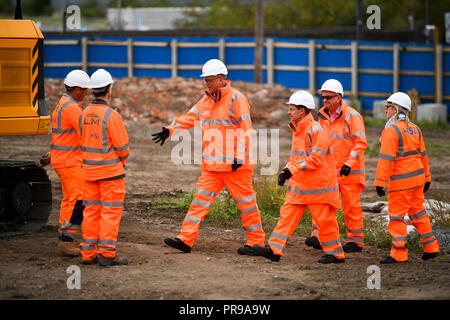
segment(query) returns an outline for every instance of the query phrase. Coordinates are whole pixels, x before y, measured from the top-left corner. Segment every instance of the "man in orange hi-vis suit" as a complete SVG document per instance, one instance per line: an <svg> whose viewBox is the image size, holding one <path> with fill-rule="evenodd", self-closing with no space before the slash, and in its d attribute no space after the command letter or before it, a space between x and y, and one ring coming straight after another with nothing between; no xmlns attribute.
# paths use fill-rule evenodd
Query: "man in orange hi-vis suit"
<svg viewBox="0 0 450 320"><path fill-rule="evenodd" d="M256 195L252 185L252 179L254 166L251 162L251 133L252 125L250 115L250 107L244 95L231 87L230 81L226 79L228 72L226 66L219 59L211 59L204 64L202 72L207 89L203 98L192 107L190 111L176 119L172 124L155 134L153 140L162 144L170 136L200 124L202 131L202 174L198 181L196 193L182 225L180 234L175 238L166 238L165 243L170 246L186 253L190 252L197 237L200 225L220 191L226 186L235 201L242 220L243 228L247 236L247 243L238 249L239 254L254 255L252 245L257 244L264 245L265 234L262 228L260 213L256 201Z"/></svg>
<svg viewBox="0 0 450 320"><path fill-rule="evenodd" d="M284 185L286 179L290 179L284 204L280 210L280 218L268 241L268 246L262 247L257 244L253 246L257 254L273 261L279 261L284 252L287 243L307 208L318 225L320 229L319 239L325 255L317 261L324 264L345 262L344 254L339 237L339 229L335 214L335 209L341 209L339 190L334 165L331 144L327 134L319 124L313 118L311 110L315 109L314 97L307 91L299 90L290 96L288 114L291 119L289 127L293 134L291 153L287 166L283 169L278 178L278 185Z"/></svg>
<svg viewBox="0 0 450 320"><path fill-rule="evenodd" d="M437 238L433 234L429 217L424 206L424 193L430 188L431 178L428 162L428 157L420 128L408 120L408 116L411 109L411 101L408 95L402 92L396 92L389 97L386 102L386 115L388 120L382 133L379 158L377 167L375 183L377 194L381 197L385 195L384 187L388 186L388 209L389 219L388 230L392 237L392 246L390 255L380 261L381 265L408 261L408 252L406 247L407 239L407 225L404 219L407 213L413 226L417 229L424 253L422 259L427 260L437 257L440 251Z"/></svg>
<svg viewBox="0 0 450 320"><path fill-rule="evenodd" d="M363 225L363 216L360 201L360 196L361 192L365 187L365 175L364 152L367 147L363 117L354 109L344 103L342 99L344 93L342 85L338 80L333 79L329 79L322 84L321 91L324 107L319 110L318 115L320 124L328 133L331 140L335 162L340 194L342 198L347 237L347 241L343 246L344 252L361 252L364 240ZM313 218L313 228L311 237L307 238L305 243L316 248L321 248L315 236L321 232Z"/></svg>
<svg viewBox="0 0 450 320"><path fill-rule="evenodd" d="M58 104L52 114L52 140L50 151L40 161L43 166L50 163L60 179L63 196L61 203L60 209L58 233L59 240L58 245L58 252L63 255L70 256L80 256L80 251L79 244L74 241L75 236L80 228L82 223L84 206L82 201L83 199L83 177L82 162L80 144L80 131L78 123L82 110L81 103L84 99L88 91L90 80L88 75L83 70L73 70L67 74L64 80L66 92L61 98Z"/></svg>
<svg viewBox="0 0 450 320"><path fill-rule="evenodd" d="M82 227L83 237L81 244L82 264L92 264L97 262L102 266L123 265L128 264L127 258L116 256L116 247L119 227L123 210L125 191L125 173L124 166L129 154L128 135L120 115L109 104L113 81L110 73L101 68L92 74L90 83L95 99L86 107L80 118L80 122L82 138L81 145L85 179L84 198L85 209Z"/></svg>

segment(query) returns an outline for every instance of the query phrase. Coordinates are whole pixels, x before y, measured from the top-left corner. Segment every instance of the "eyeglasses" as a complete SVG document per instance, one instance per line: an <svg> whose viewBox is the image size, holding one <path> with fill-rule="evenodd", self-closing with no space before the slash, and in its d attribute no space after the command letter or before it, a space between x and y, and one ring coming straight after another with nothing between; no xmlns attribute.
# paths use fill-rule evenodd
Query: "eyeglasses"
<svg viewBox="0 0 450 320"><path fill-rule="evenodd" d="M208 79L204 78L204 81L207 83L211 82L219 78L220 78L220 76L216 76L218 77Z"/></svg>
<svg viewBox="0 0 450 320"><path fill-rule="evenodd" d="M338 95L332 95L330 96L322 96L322 99L325 100L330 100L337 96Z"/></svg>

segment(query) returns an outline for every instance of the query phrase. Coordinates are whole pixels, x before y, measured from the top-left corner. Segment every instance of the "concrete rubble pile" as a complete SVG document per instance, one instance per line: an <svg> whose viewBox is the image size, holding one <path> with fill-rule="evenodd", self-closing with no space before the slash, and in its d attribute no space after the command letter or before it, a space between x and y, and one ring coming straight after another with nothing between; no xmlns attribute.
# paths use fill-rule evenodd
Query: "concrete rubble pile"
<svg viewBox="0 0 450 320"><path fill-rule="evenodd" d="M168 79L141 77L139 78L128 78L114 79L112 105L118 107L125 122L135 122L157 126L168 124L178 116L188 111L204 94L204 82L200 79L188 79L184 78ZM232 86L242 92L247 98L251 106L252 121L256 125L277 126L286 124L289 120L285 103L294 91L281 85L257 84L239 81L232 81ZM63 79L46 79L45 84L47 108L52 112L64 90ZM91 92L83 104L85 107L87 102L93 99Z"/></svg>

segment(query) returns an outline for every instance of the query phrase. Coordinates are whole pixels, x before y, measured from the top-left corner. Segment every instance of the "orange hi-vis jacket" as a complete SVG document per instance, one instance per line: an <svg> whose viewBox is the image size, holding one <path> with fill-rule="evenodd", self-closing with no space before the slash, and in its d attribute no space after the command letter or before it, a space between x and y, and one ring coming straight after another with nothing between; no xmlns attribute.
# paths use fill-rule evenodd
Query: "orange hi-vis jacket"
<svg viewBox="0 0 450 320"><path fill-rule="evenodd" d="M251 143L252 125L250 114L250 106L245 96L237 90L231 88L230 82L228 79L226 85L220 89L214 97L209 91L205 91L205 95L185 114L179 117L175 120L168 127L171 136L199 124L202 130L202 170L221 172L231 171L231 165L234 159L243 164L239 170L248 169L253 170L254 165L252 159Z"/></svg>
<svg viewBox="0 0 450 320"><path fill-rule="evenodd" d="M431 177L428 162L428 157L421 131L418 126L408 121L402 120L394 123L389 126L382 132L379 159L376 173L375 186L388 187L389 192L411 189L419 186L431 181Z"/></svg>
<svg viewBox="0 0 450 320"><path fill-rule="evenodd" d="M52 142L50 150L51 158L51 164L53 168L63 168L81 165L82 162L80 144L80 131L78 123L82 110L81 105L74 100L71 96L64 94L52 114Z"/></svg>
<svg viewBox="0 0 450 320"><path fill-rule="evenodd" d="M331 140L336 167L336 172L339 184L348 184L359 183L365 187L365 173L364 152L367 147L363 117L354 109L342 102L341 107L341 112L337 119L331 122L328 108L323 107L318 111L318 116L320 124L328 133ZM351 169L349 176L340 176L340 171L343 165L348 165Z"/></svg>
<svg viewBox="0 0 450 320"><path fill-rule="evenodd" d="M98 99L94 99L86 108L80 116L81 137L81 145L84 174L84 178L89 181L99 180L121 176L125 174L124 165L127 160L129 152L129 139L121 117L118 112L112 109L104 100Z"/></svg>
<svg viewBox="0 0 450 320"><path fill-rule="evenodd" d="M292 174L286 194L286 203L301 204L328 204L337 209L341 209L341 204L339 196L339 189L335 172L334 159L332 154L333 150L327 134L317 121L314 120L310 112L305 118L296 123L290 122L289 127L293 134L291 153L287 166Z"/></svg>

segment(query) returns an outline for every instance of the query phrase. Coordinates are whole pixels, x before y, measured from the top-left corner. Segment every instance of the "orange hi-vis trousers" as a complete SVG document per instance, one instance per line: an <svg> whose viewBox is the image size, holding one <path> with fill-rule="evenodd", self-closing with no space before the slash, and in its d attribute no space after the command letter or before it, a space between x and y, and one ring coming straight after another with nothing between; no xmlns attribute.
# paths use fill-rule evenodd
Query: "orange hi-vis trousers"
<svg viewBox="0 0 450 320"><path fill-rule="evenodd" d="M83 198L83 187L84 183L82 166L75 166L58 168L54 168L55 171L60 178L63 196L60 209L58 233L60 240L68 239L74 239L74 238L81 226L83 215L84 206L82 202Z"/></svg>
<svg viewBox="0 0 450 320"><path fill-rule="evenodd" d="M203 220L209 211L210 206L214 203L217 196L225 185L235 201L242 220L242 225L247 237L247 245L253 246L255 243L264 247L265 234L262 228L260 213L256 201L256 195L252 185L252 180L253 170L238 169L236 172L215 172L202 170L202 174L198 180L196 193L181 227L181 232L177 237L191 248L198 236L200 224Z"/></svg>
<svg viewBox="0 0 450 320"><path fill-rule="evenodd" d="M119 227L123 210L125 191L125 178L105 181L85 181L84 200L85 207L82 228L83 238L80 245L83 260L92 260L99 254L107 258L114 258L116 253L116 246Z"/></svg>
<svg viewBox="0 0 450 320"><path fill-rule="evenodd" d="M345 258L339 235L339 229L336 218L334 208L327 204L303 204L284 203L280 210L280 217L278 222L269 239L268 243L274 254L282 256L284 252L287 241L291 236L301 219L306 209L308 208L312 216L320 229L319 240L325 254L332 255L339 259Z"/></svg>
<svg viewBox="0 0 450 320"><path fill-rule="evenodd" d="M363 223L363 215L361 206L360 201L360 196L362 188L362 184L356 183L358 184L340 184L339 188L342 199L347 238L347 242L353 242L362 247L364 242ZM312 218L312 227L311 236L318 237L320 230L316 222Z"/></svg>
<svg viewBox="0 0 450 320"><path fill-rule="evenodd" d="M403 218L408 214L411 224L416 228L419 235L422 246L424 252L431 253L440 252L438 240L433 233L429 217L424 206L424 200L423 185L418 187L401 191L388 192L388 209L389 219L388 230L392 237L392 246L390 254L396 261L404 261L408 260L408 251L406 247L407 239L407 225Z"/></svg>

